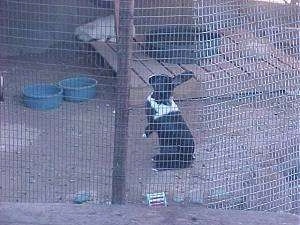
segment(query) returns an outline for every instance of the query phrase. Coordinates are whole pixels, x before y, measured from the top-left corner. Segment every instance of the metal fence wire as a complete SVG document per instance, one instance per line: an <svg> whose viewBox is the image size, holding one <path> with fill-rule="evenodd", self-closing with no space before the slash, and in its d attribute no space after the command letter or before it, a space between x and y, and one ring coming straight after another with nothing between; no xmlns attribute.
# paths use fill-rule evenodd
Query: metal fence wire
<svg viewBox="0 0 300 225"><path fill-rule="evenodd" d="M37 0L1 0L0 8L0 201L21 202L92 202L109 204L113 202L145 202L147 193L166 192L168 202L200 204L211 208L299 212L300 132L300 75L299 71L300 53L299 1L261 0L94 0L87 1L69 0L42 1Z"/></svg>

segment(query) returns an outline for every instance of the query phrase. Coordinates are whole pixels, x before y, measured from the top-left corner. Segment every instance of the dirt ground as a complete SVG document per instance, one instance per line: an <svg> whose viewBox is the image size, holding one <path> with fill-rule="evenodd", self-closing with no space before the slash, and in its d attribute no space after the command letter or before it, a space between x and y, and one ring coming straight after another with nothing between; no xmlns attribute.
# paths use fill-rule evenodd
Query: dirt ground
<svg viewBox="0 0 300 225"><path fill-rule="evenodd" d="M23 63L17 64L3 63L3 69L10 71L5 80L5 102L0 105L1 129L1 143L0 147L1 157L1 194L2 200L16 201L53 202L70 201L77 192L89 191L97 202L97 192L101 192L101 201L110 200L112 155L113 150L114 120L113 108L114 102L114 91L112 82L91 69L83 68L70 68L62 63L49 66L38 65L34 63ZM23 106L21 97L22 89L26 84L41 83L54 83L67 77L74 76L74 74L88 74L97 79L101 85L97 93L97 101L76 104L64 102L59 109L47 111L35 111Z"/></svg>
<svg viewBox="0 0 300 225"><path fill-rule="evenodd" d="M223 210L215 210L192 206L188 207L174 206L153 208L149 208L145 206L137 205L110 206L88 205L52 204L30 204L22 203L14 204L10 203L6 204L5 203L0 206L0 225L23 225L27 224L34 225L90 225L94 224L117 225L184 225L182 224L191 225L251 225L297 225L300 221L300 217L285 213L271 213L263 212Z"/></svg>
<svg viewBox="0 0 300 225"><path fill-rule="evenodd" d="M254 98L223 100L207 100L199 99L178 103L193 133L196 143L196 160L192 168L180 170L159 172L152 172L150 158L157 152L157 135L143 140L142 135L146 124L144 110L141 106L131 107L129 123L129 143L126 197L129 202L144 202L146 193L166 191L169 201L178 202L190 202L214 208L243 209L252 209L276 211L288 211L299 209L297 190L298 181L293 173L299 153L299 99L294 96L262 96ZM32 63L31 64L2 62L1 69L12 72L6 77L5 100L0 106L0 180L0 201L21 202L43 202L60 203L71 202L77 193L89 193L93 202L110 203L114 128L114 105L115 101L113 80L101 75L99 71L81 67L72 68L63 63L44 66ZM36 111L23 107L21 100L21 91L23 86L30 83L55 82L78 73L88 73L99 81L97 97L93 100L77 104L64 102L59 109L48 111ZM169 212L162 216L162 221L172 220L173 213ZM145 218L149 218L154 215L150 214Z"/></svg>

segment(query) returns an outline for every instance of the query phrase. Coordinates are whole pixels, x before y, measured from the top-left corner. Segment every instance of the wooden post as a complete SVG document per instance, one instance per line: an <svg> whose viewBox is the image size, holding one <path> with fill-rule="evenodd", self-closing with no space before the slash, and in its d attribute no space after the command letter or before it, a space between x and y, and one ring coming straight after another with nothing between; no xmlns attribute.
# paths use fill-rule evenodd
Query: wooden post
<svg viewBox="0 0 300 225"><path fill-rule="evenodd" d="M120 4L120 0L115 0L114 3L115 17L114 15L115 19L115 34L118 38L119 32L119 20Z"/></svg>
<svg viewBox="0 0 300 225"><path fill-rule="evenodd" d="M0 103L4 102L4 78L7 73L7 71L3 71L1 72L0 73Z"/></svg>
<svg viewBox="0 0 300 225"><path fill-rule="evenodd" d="M117 75L116 92L117 96L116 103L115 126L114 145L112 183L112 204L123 204L125 201L125 188L126 182L125 178L126 160L128 144L128 132L129 110L129 100L130 68L129 63L131 58L132 50L131 42L133 30L133 18L134 0L118 0L120 4L119 13L119 25L117 41L118 50L117 55Z"/></svg>

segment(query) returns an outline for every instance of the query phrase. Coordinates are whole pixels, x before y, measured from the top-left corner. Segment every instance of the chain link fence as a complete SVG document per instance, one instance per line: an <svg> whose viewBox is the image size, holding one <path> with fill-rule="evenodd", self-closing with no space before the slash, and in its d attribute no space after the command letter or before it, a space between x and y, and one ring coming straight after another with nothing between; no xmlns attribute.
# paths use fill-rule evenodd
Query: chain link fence
<svg viewBox="0 0 300 225"><path fill-rule="evenodd" d="M1 201L40 202L70 202L87 201L107 203L122 201L139 203L144 201L147 193L166 192L168 201L203 205L212 208L299 212L299 174L300 168L299 145L300 141L299 92L300 79L299 70L299 3L294 1L209 0L135 0L133 9L133 1L111 1L105 0L73 1L57 0L46 3L36 0L2 0L0 4L0 50L1 91L4 100L0 103L0 169L1 173L0 196ZM54 110L36 110L26 106L26 92L23 88L33 84L47 84L64 88L64 99ZM68 88L60 86L62 79L83 77L95 82L96 92L77 101L68 101L67 91L71 89L79 92L79 98L83 89L80 82ZM37 107L41 105L40 97L30 95Z"/></svg>

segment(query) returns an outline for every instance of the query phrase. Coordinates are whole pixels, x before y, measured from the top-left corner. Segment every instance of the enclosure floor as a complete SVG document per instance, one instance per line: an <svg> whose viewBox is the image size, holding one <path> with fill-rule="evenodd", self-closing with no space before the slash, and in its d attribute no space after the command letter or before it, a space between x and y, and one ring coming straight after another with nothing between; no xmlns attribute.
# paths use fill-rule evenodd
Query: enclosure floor
<svg viewBox="0 0 300 225"><path fill-rule="evenodd" d="M181 225L185 224L194 225L224 225L276 225L280 224L291 225L295 225L299 224L300 217L294 215L283 213L275 213L243 211L212 210L200 207L182 206L171 206L164 208L148 208L144 206L127 204L122 206L77 205L63 204L19 204L3 203L0 207L0 225L25 225L23 224L37 225L43 224L44 225L92 225L96 224L115 225L131 224L138 225L166 225L164 224Z"/></svg>
<svg viewBox="0 0 300 225"><path fill-rule="evenodd" d="M293 179L287 180L288 173L284 168L294 168L297 164L297 156L299 141L299 101L292 100L285 96L269 98L251 99L207 102L198 100L178 103L195 139L195 149L196 159L191 168L171 171L155 172L151 170L151 157L158 152L158 137L154 134L148 139L140 138L143 130L136 129L137 124L144 123L143 109L136 109L131 111L129 127L130 135L129 147L128 186L128 199L137 199L136 193L142 193L139 200L141 202L147 193L166 191L174 201L189 201L218 208L224 207L242 209L253 206L257 209L288 210L291 206L289 196L296 194L298 181ZM263 188L268 186L275 192L271 194ZM274 201L276 206L272 208L270 201ZM295 160L291 159L291 155L296 156ZM297 208L297 199L293 208ZM284 152L288 152L288 156L284 156Z"/></svg>
<svg viewBox="0 0 300 225"><path fill-rule="evenodd" d="M226 208L272 210L287 210L299 208L297 199L290 199L286 196L297 196L297 180L287 180L286 168L294 168L293 161L285 155L296 155L299 144L299 99L293 96L262 96L257 98L205 101L198 99L191 101L183 101L178 104L195 138L196 146L196 159L192 168L158 173L151 170L151 157L157 153L157 138L155 134L148 139L142 138L146 123L144 108L131 108L129 120L129 139L126 197L128 201L141 202L145 199L145 194L160 191L166 191L170 199L178 202L189 201L200 204ZM1 201L42 202L70 202L76 193L89 192L95 202L109 202L111 194L112 162L114 129L114 97L113 80L98 77L99 85L98 94L95 100L78 104L65 102L59 109L44 112L31 110L23 106L20 99L22 86L29 83L54 82L79 72L89 73L91 71L69 69L63 65L50 69L41 68L34 64L7 64L3 67L14 72L8 77L4 103L0 105L0 141L0 172L1 186L0 191ZM264 187L274 188L271 192ZM146 98L141 94L140 99Z"/></svg>
<svg viewBox="0 0 300 225"><path fill-rule="evenodd" d="M90 193L95 201L110 201L111 191L111 180L114 125L114 92L112 78L108 78L94 70L89 70L85 68L76 69L60 64L48 66L32 62L22 63L7 62L1 65L2 70L6 70L10 72L5 78L5 100L0 106L0 178L1 182L0 190L1 201L28 202L67 202L72 200L76 194L84 192ZM56 83L64 78L78 75L79 74L88 74L97 79L99 83L99 87L96 98L87 102L77 103L65 102L57 109L46 111L39 111L24 107L22 101L22 89L25 85L39 83Z"/></svg>

